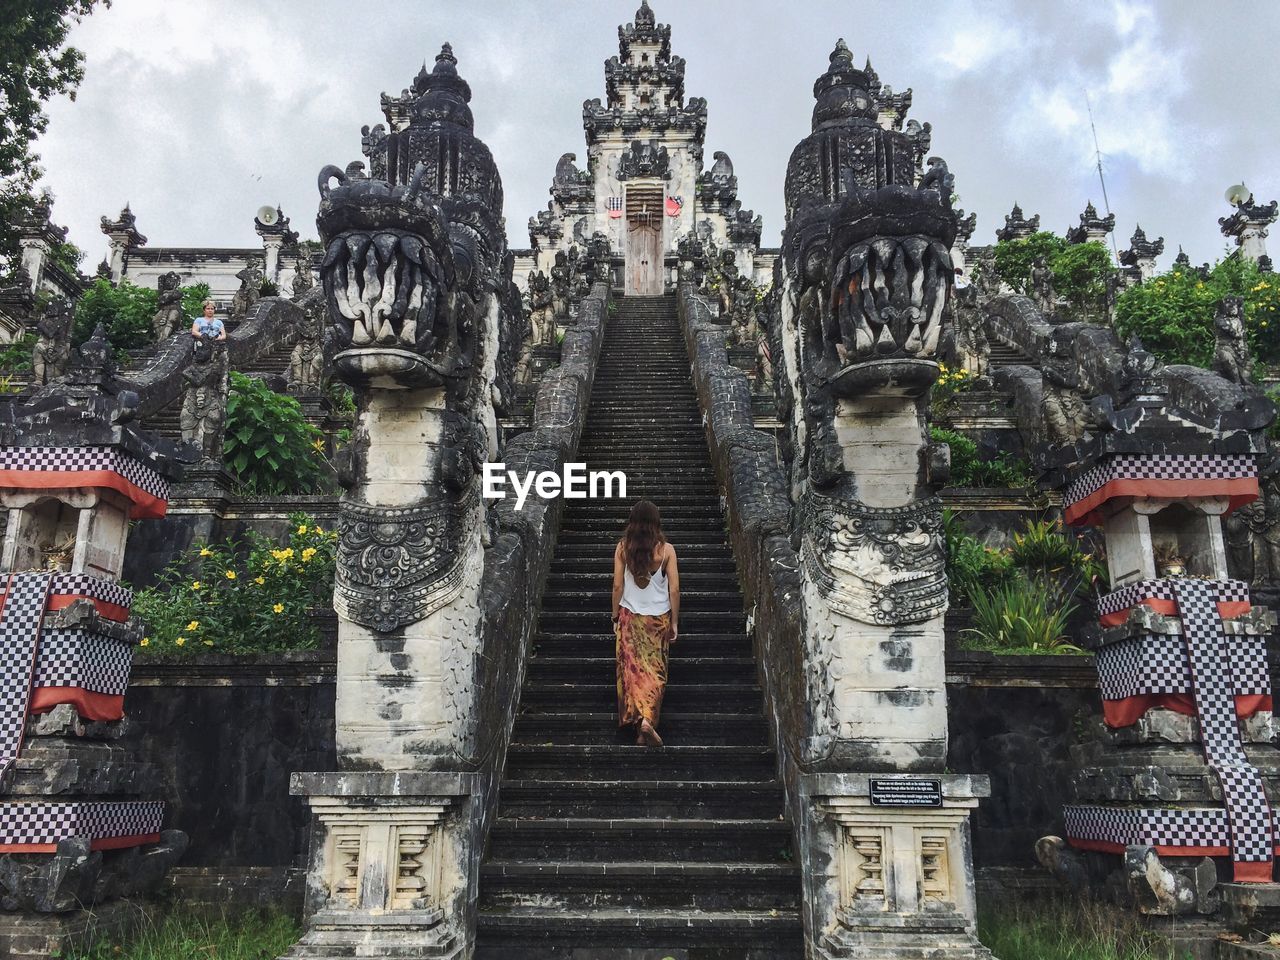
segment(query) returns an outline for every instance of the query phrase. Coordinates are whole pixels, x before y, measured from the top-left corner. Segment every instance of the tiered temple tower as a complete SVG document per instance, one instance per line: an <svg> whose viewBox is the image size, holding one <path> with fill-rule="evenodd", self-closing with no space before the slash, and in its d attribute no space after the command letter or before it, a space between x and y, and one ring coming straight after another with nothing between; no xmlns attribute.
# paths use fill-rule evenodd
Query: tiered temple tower
<svg viewBox="0 0 1280 960"><path fill-rule="evenodd" d="M643 0L633 22L619 27L619 53L605 62L606 97L587 100L582 107L587 149L586 170L578 168L576 154L565 153L558 162L548 207L529 220L532 258L516 267L522 277L532 270L550 271L556 254L601 232L623 259L622 287L631 294L660 294L673 283L676 246L682 238L693 235L735 251L740 273L766 275L773 262L770 256L756 263L762 228L760 219L741 207L731 159L719 151L710 170L703 169L707 100L684 95L685 60L671 53L671 26L658 23L647 1Z"/></svg>

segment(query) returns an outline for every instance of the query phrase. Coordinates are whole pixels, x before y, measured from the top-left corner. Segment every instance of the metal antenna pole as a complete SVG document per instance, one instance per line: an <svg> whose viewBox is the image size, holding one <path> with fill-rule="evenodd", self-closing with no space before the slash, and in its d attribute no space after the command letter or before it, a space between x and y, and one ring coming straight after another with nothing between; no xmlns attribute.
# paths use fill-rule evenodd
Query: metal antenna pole
<svg viewBox="0 0 1280 960"><path fill-rule="evenodd" d="M1098 174L1104 199L1104 207L1108 216L1111 214L1103 170L1102 159L1094 118L1092 112L1090 99L1086 89L1085 97L1089 120L1094 143L1096 164ZM1112 249L1118 263L1118 247L1113 229L1110 235Z"/></svg>

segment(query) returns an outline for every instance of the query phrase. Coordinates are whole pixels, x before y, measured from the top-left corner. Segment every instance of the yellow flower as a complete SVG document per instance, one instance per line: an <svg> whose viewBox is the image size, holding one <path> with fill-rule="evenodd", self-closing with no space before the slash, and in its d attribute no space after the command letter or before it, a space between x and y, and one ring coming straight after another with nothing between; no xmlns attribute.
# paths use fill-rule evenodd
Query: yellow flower
<svg viewBox="0 0 1280 960"><path fill-rule="evenodd" d="M175 644L178 646L184 646L186 642L186 636L181 636L176 639Z"/></svg>
<svg viewBox="0 0 1280 960"><path fill-rule="evenodd" d="M199 621L193 620L186 626L186 631L193 632L199 629Z"/></svg>
<svg viewBox="0 0 1280 960"><path fill-rule="evenodd" d="M316 548L306 548L302 552L301 559L305 562L309 561L316 553Z"/></svg>
<svg viewBox="0 0 1280 960"><path fill-rule="evenodd" d="M237 575L235 571L231 570L225 571L225 576L227 580L235 580Z"/></svg>
<svg viewBox="0 0 1280 960"><path fill-rule="evenodd" d="M144 637L140 642L140 646L150 646L150 640L148 637Z"/></svg>
<svg viewBox="0 0 1280 960"><path fill-rule="evenodd" d="M272 609L275 614L281 614L284 610L284 606L280 603L275 603Z"/></svg>
<svg viewBox="0 0 1280 960"><path fill-rule="evenodd" d="M301 535L307 533L308 529L307 525L300 525L297 530L297 533Z"/></svg>
<svg viewBox="0 0 1280 960"><path fill-rule="evenodd" d="M313 528L313 532L317 535L324 535L324 531L318 526Z"/></svg>
<svg viewBox="0 0 1280 960"><path fill-rule="evenodd" d="M197 580L192 582L191 590L197 591L202 588L202 583Z"/></svg>
<svg viewBox="0 0 1280 960"><path fill-rule="evenodd" d="M199 556L206 557L212 555L212 551L205 547L199 551Z"/></svg>
<svg viewBox="0 0 1280 960"><path fill-rule="evenodd" d="M254 581L258 585L265 585L265 578L261 576L257 576Z"/></svg>
<svg viewBox="0 0 1280 960"><path fill-rule="evenodd" d="M324 443L323 439L317 439L313 441L312 446L313 449L318 452L322 452L324 448Z"/></svg>

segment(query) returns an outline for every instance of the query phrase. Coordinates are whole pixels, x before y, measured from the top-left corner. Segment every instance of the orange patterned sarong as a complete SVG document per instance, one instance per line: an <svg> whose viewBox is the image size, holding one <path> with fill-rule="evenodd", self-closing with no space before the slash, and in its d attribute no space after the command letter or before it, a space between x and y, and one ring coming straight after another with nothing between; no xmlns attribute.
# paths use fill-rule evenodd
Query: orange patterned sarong
<svg viewBox="0 0 1280 960"><path fill-rule="evenodd" d="M671 621L670 612L656 616L636 614L624 607L619 607L619 621L615 626L617 665L618 726L635 724L646 718L655 727L658 722L668 675L668 647L671 635Z"/></svg>

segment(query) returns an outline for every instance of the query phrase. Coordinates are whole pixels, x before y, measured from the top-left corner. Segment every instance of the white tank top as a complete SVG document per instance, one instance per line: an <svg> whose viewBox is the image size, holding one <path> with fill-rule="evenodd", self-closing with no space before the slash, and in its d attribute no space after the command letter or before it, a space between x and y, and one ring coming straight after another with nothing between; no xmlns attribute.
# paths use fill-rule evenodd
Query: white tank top
<svg viewBox="0 0 1280 960"><path fill-rule="evenodd" d="M624 567L624 588L620 604L636 614L654 616L669 612L671 608L668 579L665 570L666 548L664 544L662 560L657 571L652 574L646 587L639 587L629 568Z"/></svg>

